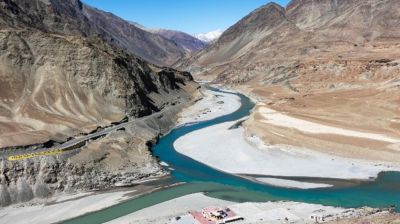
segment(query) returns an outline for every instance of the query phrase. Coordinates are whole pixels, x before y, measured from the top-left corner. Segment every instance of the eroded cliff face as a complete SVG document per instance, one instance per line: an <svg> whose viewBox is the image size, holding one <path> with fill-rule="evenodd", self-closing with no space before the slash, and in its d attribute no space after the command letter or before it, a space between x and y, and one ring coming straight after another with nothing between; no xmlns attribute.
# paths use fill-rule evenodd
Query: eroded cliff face
<svg viewBox="0 0 400 224"><path fill-rule="evenodd" d="M140 179L165 175L166 173L148 151L148 142L167 131L174 125L176 115L182 106L191 100L191 95L197 87L189 73L155 66L142 60L115 44L111 44L107 35L98 35L96 25L81 13L82 3L76 0L58 1L16 1L9 0L0 2L0 145L4 154L9 151L34 152L36 148L46 147L45 141L50 140L57 144L92 131L99 127L108 126L127 118L131 121L146 116L150 117L144 121L133 122L122 130L112 132L104 137L86 142L84 146L56 156L39 157L18 161L9 161L3 155L0 170L0 205L4 206L15 203L28 201L36 197L48 197L57 192L102 189L123 185L128 185Z"/></svg>

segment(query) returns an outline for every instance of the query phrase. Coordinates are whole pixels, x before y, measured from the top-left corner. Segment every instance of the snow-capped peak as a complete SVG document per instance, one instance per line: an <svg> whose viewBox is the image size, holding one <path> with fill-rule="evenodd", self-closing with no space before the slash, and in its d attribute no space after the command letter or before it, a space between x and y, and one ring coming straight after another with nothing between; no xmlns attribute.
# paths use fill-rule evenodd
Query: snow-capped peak
<svg viewBox="0 0 400 224"><path fill-rule="evenodd" d="M223 32L221 29L217 29L219 30L216 30L205 33L196 34L195 36L196 38L208 43L209 42L211 42L219 38Z"/></svg>

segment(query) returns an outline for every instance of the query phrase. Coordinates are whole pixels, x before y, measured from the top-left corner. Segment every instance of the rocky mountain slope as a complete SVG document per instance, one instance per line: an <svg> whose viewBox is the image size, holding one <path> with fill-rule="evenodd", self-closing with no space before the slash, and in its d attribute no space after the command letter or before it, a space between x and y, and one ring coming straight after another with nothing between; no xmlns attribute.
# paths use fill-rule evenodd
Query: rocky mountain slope
<svg viewBox="0 0 400 224"><path fill-rule="evenodd" d="M386 57L392 60L396 52L386 50L391 44L396 47L396 40L400 36L398 18L399 18L398 1L391 0L375 1L344 1L324 0L320 1L306 0L294 0L285 8L274 3L270 3L254 11L224 32L217 42L211 45L188 60L181 63L183 68L195 70L201 68L208 72L202 74L223 75L229 74L230 80L239 82L247 81L257 75L257 71L267 70L268 65L278 65L281 61L294 63L299 61L314 60L341 60L373 57L382 59L382 53L388 53Z"/></svg>
<svg viewBox="0 0 400 224"><path fill-rule="evenodd" d="M392 0L292 0L286 8L274 3L270 3L255 10L225 31L217 41L189 59L180 62L180 67L189 70L200 79L209 79L240 88L260 100L259 108L268 107L294 117L310 121L347 129L384 134L400 139L400 110L399 81L400 65L400 1ZM373 141L334 135L312 134L267 124L263 121L257 108L247 124L248 131L259 136L266 142L273 144L290 144L320 150L324 152L356 158L392 161L398 155L400 144L392 144L382 141Z"/></svg>
<svg viewBox="0 0 400 224"><path fill-rule="evenodd" d="M164 29L156 29L148 28L136 22L129 22L133 25L142 30L155 34L159 35L173 42L184 49L185 49L187 54L186 57L188 57L192 54L198 52L206 47L208 43L186 33L180 31Z"/></svg>
<svg viewBox="0 0 400 224"><path fill-rule="evenodd" d="M88 37L98 37L111 44L125 49L129 52L149 62L162 66L171 65L188 54L187 49L172 41L160 35L143 30L124 20L114 15L89 6L79 1L67 0L68 1L45 0L47 1L36 0L32 2L24 0L18 1L10 1L3 2L4 11L0 24L12 25L14 27L29 25L38 29L59 33L59 32L70 35L75 35L79 34ZM53 17L46 17L50 13Z"/></svg>
<svg viewBox="0 0 400 224"><path fill-rule="evenodd" d="M95 189L103 189L151 176L158 176L166 174L151 156L146 144L159 134L168 130L174 123L175 116L180 107L191 99L191 94L197 87L189 73L158 67L142 60L113 42L112 36L107 32L99 33L99 26L85 15L85 6L78 0L17 0L0 1L0 147L4 150L23 150L25 145L30 145L30 152L36 147L46 147L45 141L63 142L72 137L87 133L99 127L109 125L126 117L133 119L147 115L155 114L145 122L136 123L100 139L91 142L79 149L58 156L40 157L15 162L4 160L0 160L0 205L27 201L35 197L46 197L55 192Z"/></svg>
<svg viewBox="0 0 400 224"><path fill-rule="evenodd" d="M156 32L152 32L143 29L110 13L91 7L87 5L83 5L83 14L94 24L100 28L100 32L105 32L110 39L110 42L124 48L130 52L140 57L149 62L163 66L168 66L185 57L191 53L185 44L180 42L175 41Z"/></svg>
<svg viewBox="0 0 400 224"><path fill-rule="evenodd" d="M30 131L35 132L34 136L39 138L48 130L58 134L66 132L82 131L96 124L104 124L119 120L127 115L136 117L145 115L163 108L166 102L170 102L174 94L171 90L179 90L178 84L182 84L192 79L189 74L153 66L120 49L108 44L106 40L97 37L92 38L91 29L96 26L80 13L84 6L78 1L51 1L47 4L43 1L17 1L19 6L12 1L4 3L0 14L1 34L1 99L2 122L4 122L2 134L23 132L27 137ZM17 145L15 139L7 139ZM9 145L1 142L3 147Z"/></svg>

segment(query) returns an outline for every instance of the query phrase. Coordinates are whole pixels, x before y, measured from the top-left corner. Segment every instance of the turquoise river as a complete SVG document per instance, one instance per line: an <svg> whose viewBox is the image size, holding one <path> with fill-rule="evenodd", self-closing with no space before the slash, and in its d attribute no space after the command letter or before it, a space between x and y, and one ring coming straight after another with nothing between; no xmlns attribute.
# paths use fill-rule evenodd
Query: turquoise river
<svg viewBox="0 0 400 224"><path fill-rule="evenodd" d="M103 223L150 206L185 195L198 192L205 192L206 195L217 198L239 202L245 202L249 201L258 202L277 200L281 200L296 201L343 207L359 207L363 206L380 207L387 207L395 204L399 212L400 204L400 172L385 172L380 174L376 180L362 182L356 185L330 188L310 189L305 190L284 188L276 187L253 182L249 180L233 175L216 170L181 154L175 151L173 144L175 140L184 135L197 130L221 123L231 121L235 121L245 117L250 113L254 105L250 99L241 94L237 94L241 100L241 107L233 113L210 120L201 122L188 124L176 128L161 138L157 144L153 146L153 154L172 168L171 175L175 182L185 182L185 184L167 188L125 201L116 205L63 222L70 224L90 224ZM215 91L224 92L211 87L207 87Z"/></svg>

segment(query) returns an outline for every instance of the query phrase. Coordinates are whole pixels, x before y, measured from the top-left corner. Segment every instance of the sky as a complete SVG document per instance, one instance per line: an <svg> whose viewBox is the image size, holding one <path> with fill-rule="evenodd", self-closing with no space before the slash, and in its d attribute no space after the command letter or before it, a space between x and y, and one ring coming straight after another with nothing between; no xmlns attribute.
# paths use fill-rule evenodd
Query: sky
<svg viewBox="0 0 400 224"><path fill-rule="evenodd" d="M110 12L126 20L136 22L149 28L162 28L182 31L193 35L220 29L225 30L252 11L261 6L271 1L269 0L81 0L85 3L105 11ZM290 0L275 0L275 2L283 6L287 5Z"/></svg>

